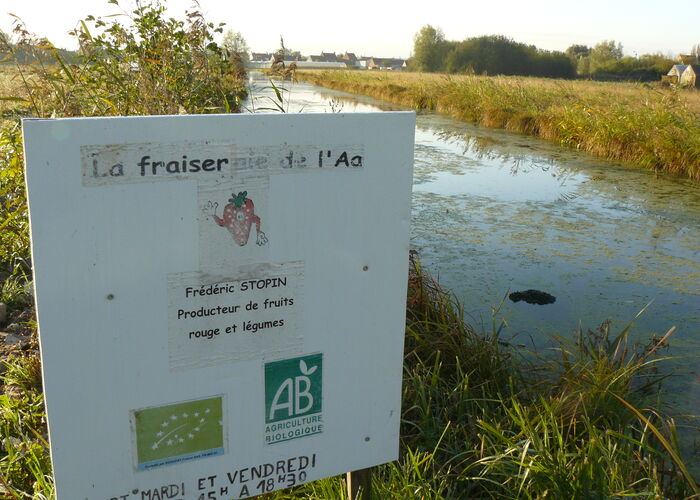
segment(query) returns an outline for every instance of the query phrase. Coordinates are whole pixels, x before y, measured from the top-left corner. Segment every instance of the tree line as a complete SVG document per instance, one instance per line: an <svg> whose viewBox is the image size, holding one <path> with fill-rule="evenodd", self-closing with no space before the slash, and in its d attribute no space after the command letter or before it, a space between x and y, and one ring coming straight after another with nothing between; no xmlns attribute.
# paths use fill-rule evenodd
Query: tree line
<svg viewBox="0 0 700 500"><path fill-rule="evenodd" d="M31 46L27 44L17 43L13 42L13 38L10 34L0 30L0 63L11 63L30 64L40 59L45 63L52 64L57 62L57 56L66 62L73 63L78 60L78 53L74 51L58 48L54 48L47 40L39 40Z"/></svg>
<svg viewBox="0 0 700 500"><path fill-rule="evenodd" d="M409 61L410 68L416 71L497 75L510 75L567 78L583 77L603 79L657 80L669 70L675 61L659 54L647 54L640 57L623 56L622 44L611 41L604 41L592 47L581 45L572 45L565 52L544 50L532 45L517 42L503 35L493 35L468 38L462 41L447 41L441 29L426 24L414 37L413 55Z"/></svg>
<svg viewBox="0 0 700 500"><path fill-rule="evenodd" d="M79 51L73 51L55 47L47 40L41 40L33 44L25 43L30 38L28 34L20 24L19 36L15 36L0 29L0 62L12 63L29 64L40 58L49 64L58 62L53 51L56 50L58 57L65 62L76 63L81 60ZM244 61L249 59L249 47L241 33L228 29L224 35L221 44L221 48L227 51L229 55ZM13 39L16 38L24 39L19 43Z"/></svg>

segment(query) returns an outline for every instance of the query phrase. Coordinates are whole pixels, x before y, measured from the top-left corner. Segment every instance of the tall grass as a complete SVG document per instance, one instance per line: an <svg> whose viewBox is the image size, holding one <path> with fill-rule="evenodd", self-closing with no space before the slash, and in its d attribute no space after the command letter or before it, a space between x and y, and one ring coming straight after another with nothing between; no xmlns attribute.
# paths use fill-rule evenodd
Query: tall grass
<svg viewBox="0 0 700 500"><path fill-rule="evenodd" d="M298 78L334 89L367 95L419 110L436 111L464 121L536 136L604 158L617 160L641 167L681 175L700 181L700 98L697 91L667 89L653 86L559 80L554 82L536 78L467 76L457 77L364 71L297 72Z"/></svg>
<svg viewBox="0 0 700 500"><path fill-rule="evenodd" d="M573 339L558 339L558 349L548 357L525 357L501 340L501 324L494 322L490 331L479 334L463 322L460 305L414 262L409 291L404 392L404 412L403 449L433 453L436 463L449 464L450 489L455 498L609 498L622 495L679 498L699 493L697 486L678 454L674 422L647 406L659 396L659 385L664 378L659 348L670 334L645 346L628 345L629 326L613 336L609 322L592 331L579 330Z"/></svg>
<svg viewBox="0 0 700 500"><path fill-rule="evenodd" d="M0 456L0 484L6 491L6 498L32 498L37 499L53 497L54 491L49 452L44 404L41 382L41 372L38 353L34 352L26 355L16 355L2 362L4 374L0 379L3 390L0 396L0 425L2 452ZM33 348L37 347L35 339Z"/></svg>
<svg viewBox="0 0 700 500"><path fill-rule="evenodd" d="M372 485L374 498L404 500L410 498L432 499L601 498L700 498L700 489L679 454L674 421L651 406L657 400L664 371L660 349L671 333L644 346L627 344L628 327L614 335L609 322L592 331L579 330L571 339L558 338L558 347L550 356L533 358L501 340L502 324L495 320L490 331L478 333L462 320L462 309L453 297L423 270L415 257L411 262L407 308L400 460L374 469ZM51 498L52 488L37 356L11 357L3 379L5 396L0 396L0 422L6 454L0 461L0 482L17 498ZM261 496L265 499L311 499L346 498L343 478L331 478Z"/></svg>
<svg viewBox="0 0 700 500"><path fill-rule="evenodd" d="M19 276L23 277L29 272L30 250L28 211L24 181L24 167L21 137L21 130L18 123L10 122L0 126L0 280L4 281L6 276Z"/></svg>

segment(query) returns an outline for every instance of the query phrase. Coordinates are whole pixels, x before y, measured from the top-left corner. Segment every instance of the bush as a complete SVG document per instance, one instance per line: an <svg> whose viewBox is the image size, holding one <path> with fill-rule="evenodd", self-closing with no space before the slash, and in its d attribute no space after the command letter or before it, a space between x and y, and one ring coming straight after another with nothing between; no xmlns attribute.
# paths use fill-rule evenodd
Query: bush
<svg viewBox="0 0 700 500"><path fill-rule="evenodd" d="M26 100L31 114L43 117L132 115L225 112L238 112L246 92L243 82L244 71L239 57L228 53L213 41L214 33L222 32L222 26L206 22L199 11L188 12L184 21L165 17L165 6L158 0L141 4L130 14L122 14L121 19L108 22L99 17L88 16L73 33L80 45L79 55L74 61L68 60L47 40L34 38L21 23L14 30L20 41L8 50L13 54L35 52L35 75L25 80L29 96ZM18 63L19 72L29 72Z"/></svg>

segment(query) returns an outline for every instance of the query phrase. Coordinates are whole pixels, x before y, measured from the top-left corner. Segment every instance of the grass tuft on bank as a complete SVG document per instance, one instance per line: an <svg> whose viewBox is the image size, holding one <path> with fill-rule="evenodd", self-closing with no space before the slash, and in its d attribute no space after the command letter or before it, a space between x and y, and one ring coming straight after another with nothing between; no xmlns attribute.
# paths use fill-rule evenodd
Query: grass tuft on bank
<svg viewBox="0 0 700 500"><path fill-rule="evenodd" d="M303 71L296 74L299 79L337 90L366 95L418 110L433 111L464 121L539 137L603 158L624 162L632 165L700 180L700 91L672 89L643 84L638 85L604 82L558 80L521 77L453 76L416 73L365 71Z"/></svg>

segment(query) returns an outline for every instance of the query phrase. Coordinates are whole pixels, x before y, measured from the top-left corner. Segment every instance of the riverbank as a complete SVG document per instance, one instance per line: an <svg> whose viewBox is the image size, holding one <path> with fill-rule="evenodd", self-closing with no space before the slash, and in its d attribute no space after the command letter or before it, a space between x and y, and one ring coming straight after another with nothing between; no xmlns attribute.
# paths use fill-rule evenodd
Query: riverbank
<svg viewBox="0 0 700 500"><path fill-rule="evenodd" d="M700 180L700 91L680 91L646 85L515 77L456 76L417 73L356 71L303 71L296 74L297 78L332 89L366 95L418 110L435 111L460 120L540 137L599 157L623 162L640 167Z"/></svg>

